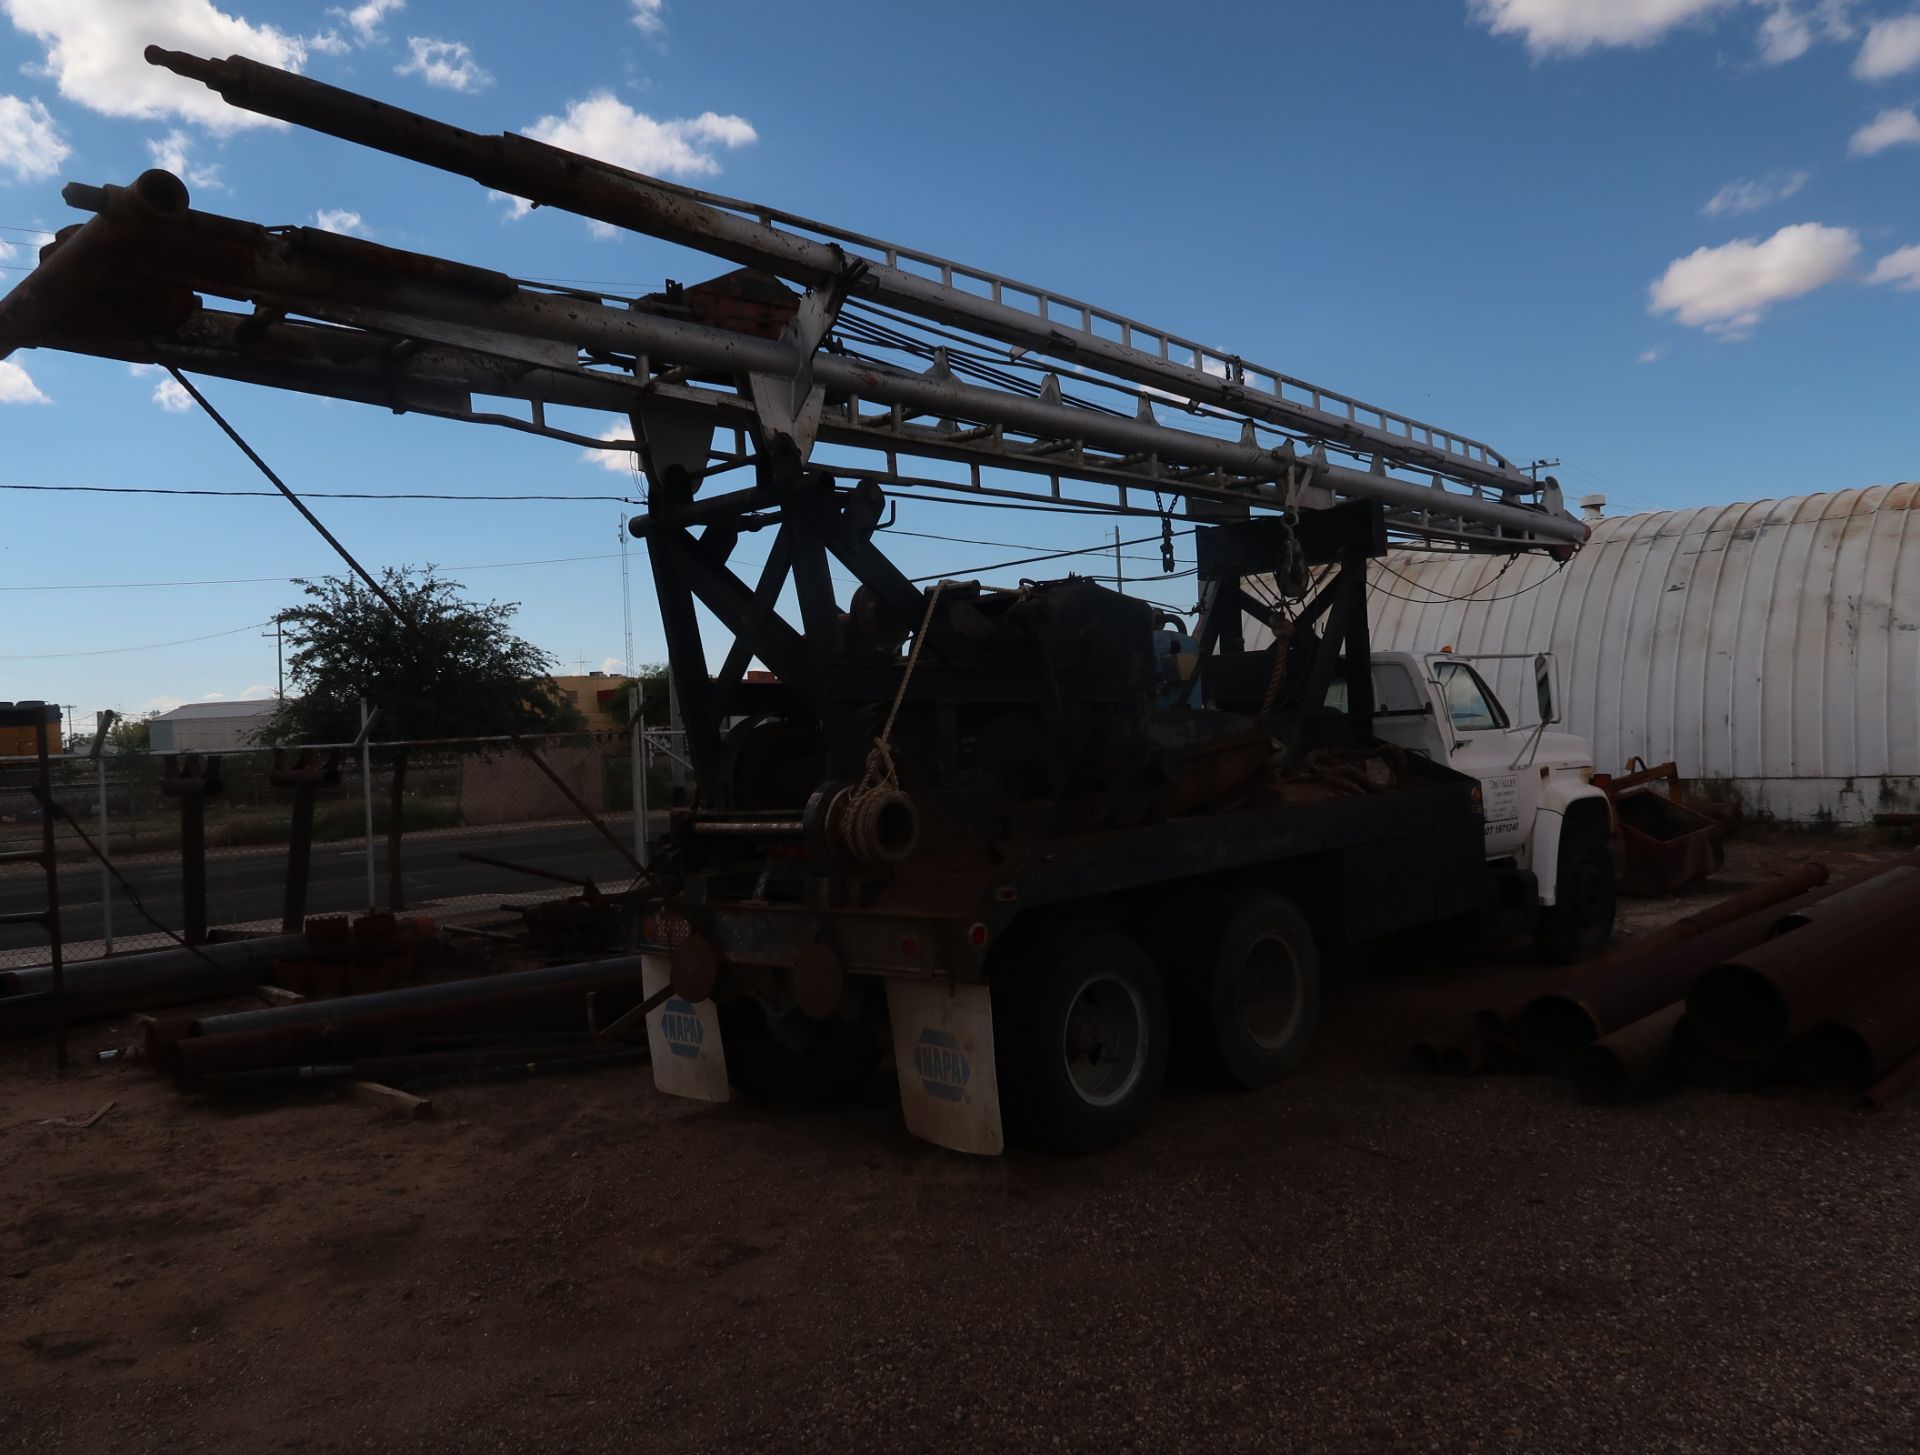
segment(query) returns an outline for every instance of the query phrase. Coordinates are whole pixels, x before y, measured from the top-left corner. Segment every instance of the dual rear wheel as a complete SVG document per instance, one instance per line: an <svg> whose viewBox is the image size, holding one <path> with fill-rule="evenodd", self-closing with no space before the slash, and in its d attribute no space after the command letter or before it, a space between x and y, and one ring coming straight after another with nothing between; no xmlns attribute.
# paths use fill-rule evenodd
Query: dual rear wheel
<svg viewBox="0 0 1920 1455"><path fill-rule="evenodd" d="M1091 919L1062 922L1030 940L994 978L994 1023L1003 1119L1015 1136L1060 1150L1087 1151L1121 1142L1144 1124L1174 1054L1204 1080L1244 1090L1265 1086L1299 1069L1319 1015L1319 963L1310 928L1293 903L1270 891L1248 890L1232 895L1208 921L1219 927L1206 941L1161 956L1167 975L1134 937L1111 923Z"/></svg>

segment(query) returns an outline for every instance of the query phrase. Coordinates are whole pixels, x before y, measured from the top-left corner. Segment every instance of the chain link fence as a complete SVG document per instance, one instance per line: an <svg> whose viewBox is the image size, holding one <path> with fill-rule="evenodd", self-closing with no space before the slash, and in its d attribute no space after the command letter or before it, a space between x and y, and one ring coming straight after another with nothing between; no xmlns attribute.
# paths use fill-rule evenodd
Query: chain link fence
<svg viewBox="0 0 1920 1455"><path fill-rule="evenodd" d="M524 754L502 738L309 747L304 760L333 770L313 794L305 915L391 909L465 922L510 916L508 908L574 894L585 881L614 892L632 883L633 867ZM183 850L183 798L166 792L167 759L145 752L55 757L52 767L62 941L69 962L170 945L187 925L193 866ZM286 908L298 789L276 780L273 750L246 749L182 755L176 763L198 773L203 794L205 919L213 931L277 931ZM630 850L635 849L636 763L645 756L642 797L656 832L686 781L679 734L650 729L638 745L630 733L574 733L528 740L556 776ZM43 830L33 759L0 758L0 914L43 908L48 886L39 864L5 862L7 850L39 851ZM49 937L37 924L0 924L0 969L47 963ZM110 858L107 870L70 819ZM394 818L400 823L398 860L390 859ZM287 750L279 762L291 767L300 754Z"/></svg>

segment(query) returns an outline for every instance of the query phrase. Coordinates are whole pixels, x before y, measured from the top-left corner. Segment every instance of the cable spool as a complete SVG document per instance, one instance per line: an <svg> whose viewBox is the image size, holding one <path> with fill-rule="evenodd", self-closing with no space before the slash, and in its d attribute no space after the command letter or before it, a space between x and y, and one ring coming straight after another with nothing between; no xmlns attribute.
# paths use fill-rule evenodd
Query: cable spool
<svg viewBox="0 0 1920 1455"><path fill-rule="evenodd" d="M873 787L847 786L834 794L827 804L825 822L829 846L838 859L864 869L876 869L902 862L910 857L918 841L918 812L911 798L896 787L882 785Z"/></svg>

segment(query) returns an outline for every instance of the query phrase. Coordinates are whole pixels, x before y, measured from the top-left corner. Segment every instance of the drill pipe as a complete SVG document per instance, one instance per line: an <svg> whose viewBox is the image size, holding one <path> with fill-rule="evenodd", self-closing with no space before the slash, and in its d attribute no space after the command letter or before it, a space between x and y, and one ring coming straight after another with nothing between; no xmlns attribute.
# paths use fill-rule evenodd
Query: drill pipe
<svg viewBox="0 0 1920 1455"><path fill-rule="evenodd" d="M263 970L278 960L308 952L308 943L302 935L285 935L208 945L192 950L170 950L67 966L65 970L67 1013L70 1019L108 1018L128 1012L202 1001L250 990L262 977ZM51 1011L42 994L51 988L51 967L36 967L0 974L0 1035L36 1029L51 1021Z"/></svg>
<svg viewBox="0 0 1920 1455"><path fill-rule="evenodd" d="M1904 885L1909 893L1920 892L1920 868L1909 864L1901 864L1863 877L1857 876L1842 882L1824 895L1811 897L1808 903L1783 912L1777 928L1777 933L1815 923L1826 917L1850 914L1858 904L1898 884Z"/></svg>
<svg viewBox="0 0 1920 1455"><path fill-rule="evenodd" d="M1781 907L1777 904L1622 963L1613 961L1582 971L1556 991L1530 1000L1515 1019L1516 1033L1525 1059L1541 1069L1559 1070L1575 1052L1610 1033L1632 1025L1684 996L1692 982L1706 970L1766 940L1781 919ZM1799 905L1806 895L1788 903Z"/></svg>
<svg viewBox="0 0 1920 1455"><path fill-rule="evenodd" d="M1915 963L1913 947L1920 935L1920 901L1901 875L1883 875L1881 887L1854 900L1847 914L1824 917L1770 941L1734 953L1699 977L1687 994L1688 1020L1704 1049L1734 1060L1774 1059L1809 1029L1868 997Z"/></svg>
<svg viewBox="0 0 1920 1455"><path fill-rule="evenodd" d="M1675 1034L1685 1011L1684 1003L1678 1001L1598 1040L1575 1054L1569 1068L1575 1090L1587 1101L1609 1103L1623 1102L1673 1079L1677 1064Z"/></svg>
<svg viewBox="0 0 1920 1455"><path fill-rule="evenodd" d="M342 1048L363 1055L370 1040L409 1032L498 1031L506 1032L560 1030L584 1026L584 995L589 990L639 992L639 956L627 956L589 964L575 964L276 1008L149 1027L149 1056L155 1067L188 1085L217 1072L258 1069L323 1059L346 1060Z"/></svg>
<svg viewBox="0 0 1920 1455"><path fill-rule="evenodd" d="M1795 1062L1811 1084L1824 1088L1864 1093L1920 1045L1920 970L1889 982L1873 995L1810 1032L1795 1048Z"/></svg>
<svg viewBox="0 0 1920 1455"><path fill-rule="evenodd" d="M1825 863L1807 862L1773 879L1706 906L1644 936L1633 939L1580 968L1575 977L1578 981L1597 972L1615 973L1640 961L1658 950L1743 919L1784 902L1810 896L1808 903L1820 896L1812 894L1828 882L1829 870ZM1474 1025L1482 1034L1494 1037L1514 1031L1520 1008L1504 1011L1496 1007L1485 1007L1475 1012Z"/></svg>

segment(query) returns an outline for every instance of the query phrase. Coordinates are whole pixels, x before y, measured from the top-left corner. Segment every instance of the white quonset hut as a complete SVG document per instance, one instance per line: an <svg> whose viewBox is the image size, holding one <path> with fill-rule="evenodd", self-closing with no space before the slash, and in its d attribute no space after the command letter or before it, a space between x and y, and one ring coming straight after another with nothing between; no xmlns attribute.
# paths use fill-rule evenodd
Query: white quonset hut
<svg viewBox="0 0 1920 1455"><path fill-rule="evenodd" d="M1370 621L1379 649L1505 653L1553 652L1563 724L1594 742L1597 769L1619 771L1630 757L1675 761L1688 778L1728 780L1748 810L1791 820L1867 821L1876 812L1920 810L1920 524L1915 523L1918 485L1911 483L1769 501L1615 517L1595 522L1591 542L1563 568L1542 555L1500 558L1396 552L1375 572ZM1520 720L1533 718L1531 666L1517 661L1486 664L1485 673Z"/></svg>

